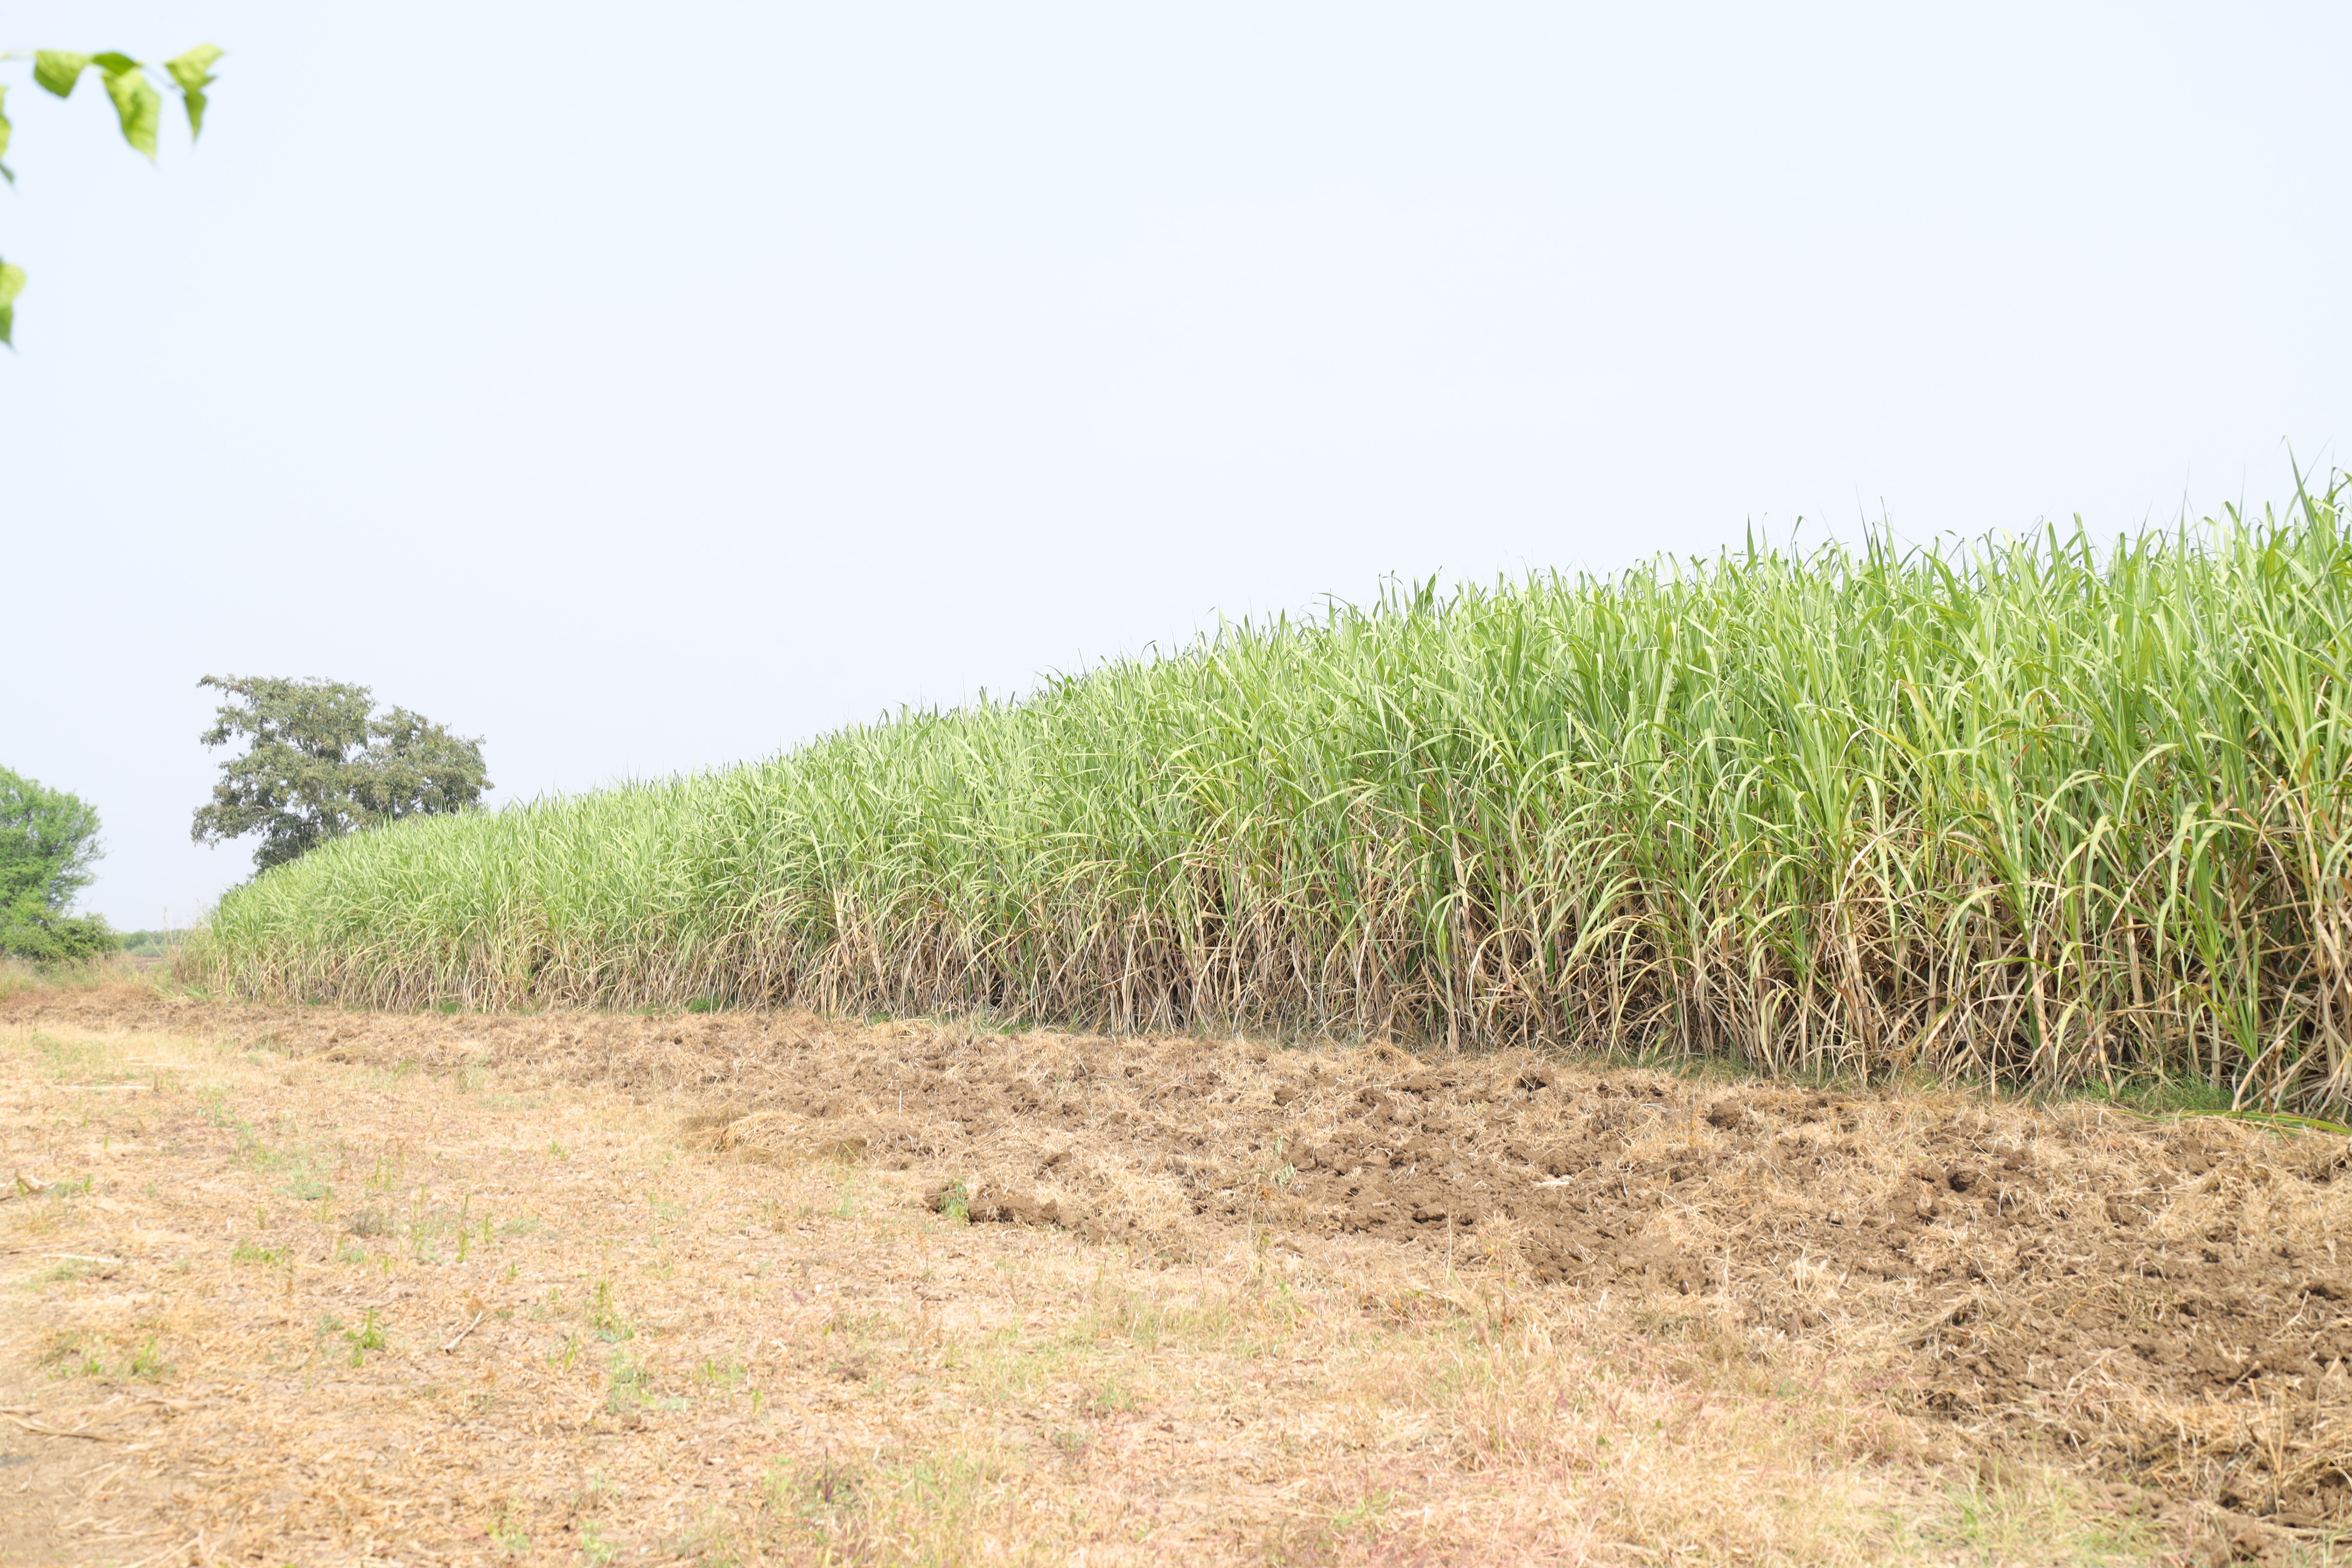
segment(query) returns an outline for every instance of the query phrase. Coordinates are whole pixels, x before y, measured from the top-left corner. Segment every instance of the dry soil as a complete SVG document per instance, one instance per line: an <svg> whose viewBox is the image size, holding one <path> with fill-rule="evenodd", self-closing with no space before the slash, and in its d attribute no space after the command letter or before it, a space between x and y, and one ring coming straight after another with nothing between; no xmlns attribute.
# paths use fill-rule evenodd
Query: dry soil
<svg viewBox="0 0 2352 1568"><path fill-rule="evenodd" d="M416 1016L217 1005L131 985L16 993L0 1016L0 1564L942 1562L1571 1562L2339 1561L2352 1520L2352 1260L2335 1254L2352 1191L2344 1141L2207 1118L2154 1122L2088 1102L2042 1108L1949 1092L1836 1091L1512 1056L1415 1057L1396 1048L996 1032L935 1021L855 1024L796 1014Z"/></svg>

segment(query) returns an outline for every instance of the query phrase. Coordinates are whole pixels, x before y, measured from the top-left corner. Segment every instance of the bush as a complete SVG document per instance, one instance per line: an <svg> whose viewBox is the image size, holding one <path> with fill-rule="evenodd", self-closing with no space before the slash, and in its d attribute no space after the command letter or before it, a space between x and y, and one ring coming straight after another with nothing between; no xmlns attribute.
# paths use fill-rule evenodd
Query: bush
<svg viewBox="0 0 2352 1568"><path fill-rule="evenodd" d="M102 919L67 915L73 895L91 881L89 868L100 854L97 814L84 802L66 792L50 789L5 768L0 768L0 952L39 963L77 963L114 950L113 936Z"/></svg>
<svg viewBox="0 0 2352 1568"><path fill-rule="evenodd" d="M0 931L0 952L38 964L83 963L118 952L117 937L101 915L84 916L42 916L18 921Z"/></svg>

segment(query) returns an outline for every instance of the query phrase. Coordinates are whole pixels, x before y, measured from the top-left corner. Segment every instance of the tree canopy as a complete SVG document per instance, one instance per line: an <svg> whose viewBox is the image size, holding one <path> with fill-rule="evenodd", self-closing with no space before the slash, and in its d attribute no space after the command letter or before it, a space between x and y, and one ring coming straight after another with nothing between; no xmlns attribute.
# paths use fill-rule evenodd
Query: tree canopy
<svg viewBox="0 0 2352 1568"><path fill-rule="evenodd" d="M195 811L192 837L198 844L216 844L258 832L263 836L254 858L258 870L292 860L329 838L412 816L452 813L475 808L488 787L479 739L460 738L418 714L397 706L377 716L370 688L324 680L205 676L198 684L217 689L233 700L218 708L215 725L200 738L206 746L224 746L241 739L250 742L246 752L225 762L211 801Z"/></svg>
<svg viewBox="0 0 2352 1568"><path fill-rule="evenodd" d="M46 49L30 51L35 83L59 99L68 98L87 70L99 70L127 143L152 161L156 155L164 104L163 91L146 76L146 65L120 51L91 53ZM216 79L210 70L225 51L208 43L188 50L160 65L170 86L181 95L193 140L200 135L208 99L205 89ZM0 344L12 344L14 302L26 282L23 268L0 259ZM13 128L5 114L6 86L0 83L0 159L6 157ZM0 176L13 185L16 176L5 162L0 162ZM1 55L0 59L22 59L27 51Z"/></svg>
<svg viewBox="0 0 2352 1568"><path fill-rule="evenodd" d="M95 810L71 794L46 787L10 770L0 767L0 952L43 962L83 959L112 948L112 938L102 919L67 914L74 895L92 879L89 868L102 852L97 837L100 825Z"/></svg>

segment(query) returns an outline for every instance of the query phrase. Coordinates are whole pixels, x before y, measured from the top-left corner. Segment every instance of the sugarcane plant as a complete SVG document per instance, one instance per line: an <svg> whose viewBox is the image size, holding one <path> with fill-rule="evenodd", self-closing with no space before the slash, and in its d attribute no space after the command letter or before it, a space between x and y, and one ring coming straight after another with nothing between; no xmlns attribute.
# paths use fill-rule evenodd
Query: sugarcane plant
<svg viewBox="0 0 2352 1568"><path fill-rule="evenodd" d="M855 725L751 765L478 812L420 816L339 836L230 892L191 949L190 973L228 993L381 1006L684 1005L694 998L808 1003L847 1016L973 1011L1143 1031L1222 1026L1730 1060L1802 1078L1925 1073L2042 1089L2191 1079L2248 1108L2341 1118L2352 1106L2352 482L2336 476L2287 508L2102 541L2077 528L1912 549L1890 539L1649 563L1604 580L1549 574L1454 590L1402 586L1372 606L1223 627L1187 649L1048 680L1025 697Z"/></svg>

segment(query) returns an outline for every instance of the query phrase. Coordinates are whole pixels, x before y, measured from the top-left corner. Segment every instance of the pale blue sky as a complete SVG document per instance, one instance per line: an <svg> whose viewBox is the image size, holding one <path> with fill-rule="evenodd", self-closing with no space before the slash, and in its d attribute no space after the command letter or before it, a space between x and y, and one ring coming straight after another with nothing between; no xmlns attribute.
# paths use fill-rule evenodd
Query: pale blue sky
<svg viewBox="0 0 2352 1568"><path fill-rule="evenodd" d="M191 847L186 820L209 786L205 672L337 677L485 738L500 800L755 757L899 701L951 701L1248 614L1374 594L1381 576L1617 566L1654 550L1712 551L1757 523L1845 531L1884 509L1907 535L2018 528L2079 511L2105 530L2287 492L2288 450L2324 467L2352 434L2350 7L854 5L12 5L0 43L167 55L204 39L229 48L202 149L173 129L153 170L120 144L95 85L60 105L7 67L17 189L0 193L0 254L32 274L0 380L0 542L14 650L0 692L0 763L87 797L104 816L110 853L84 903L129 928L186 919L247 871L247 851Z"/></svg>

